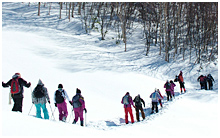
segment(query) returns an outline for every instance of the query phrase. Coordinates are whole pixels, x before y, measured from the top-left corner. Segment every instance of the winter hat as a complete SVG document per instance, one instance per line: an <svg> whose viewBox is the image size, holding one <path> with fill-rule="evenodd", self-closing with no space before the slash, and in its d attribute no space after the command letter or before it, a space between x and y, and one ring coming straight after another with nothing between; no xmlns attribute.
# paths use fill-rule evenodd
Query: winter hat
<svg viewBox="0 0 220 138"><path fill-rule="evenodd" d="M129 92L127 92L126 95L129 95Z"/></svg>
<svg viewBox="0 0 220 138"><path fill-rule="evenodd" d="M81 94L81 90L77 88L76 90L76 94L77 93Z"/></svg>
<svg viewBox="0 0 220 138"><path fill-rule="evenodd" d="M17 76L21 77L21 74L19 73L15 73L15 75L19 75Z"/></svg>
<svg viewBox="0 0 220 138"><path fill-rule="evenodd" d="M63 86L64 85L60 84L59 83L58 88L63 88Z"/></svg>
<svg viewBox="0 0 220 138"><path fill-rule="evenodd" d="M42 80L41 82L41 78L40 80L39 78L38 85L43 85Z"/></svg>
<svg viewBox="0 0 220 138"><path fill-rule="evenodd" d="M11 77L14 78L21 77L20 73L16 73Z"/></svg>

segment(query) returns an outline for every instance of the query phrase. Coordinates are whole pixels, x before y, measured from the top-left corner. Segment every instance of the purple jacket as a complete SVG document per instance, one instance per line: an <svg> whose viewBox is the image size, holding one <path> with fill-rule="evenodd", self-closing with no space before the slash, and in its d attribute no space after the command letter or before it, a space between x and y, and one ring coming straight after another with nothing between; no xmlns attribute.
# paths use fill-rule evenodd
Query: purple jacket
<svg viewBox="0 0 220 138"><path fill-rule="evenodd" d="M123 104L123 98L128 95L129 97L128 102L129 100L129 104L124 104L124 108L131 107L131 105L134 106L132 98L129 94L126 94L122 99L121 103Z"/></svg>
<svg viewBox="0 0 220 138"><path fill-rule="evenodd" d="M173 83L171 83L171 94L174 94L174 87L177 86Z"/></svg>

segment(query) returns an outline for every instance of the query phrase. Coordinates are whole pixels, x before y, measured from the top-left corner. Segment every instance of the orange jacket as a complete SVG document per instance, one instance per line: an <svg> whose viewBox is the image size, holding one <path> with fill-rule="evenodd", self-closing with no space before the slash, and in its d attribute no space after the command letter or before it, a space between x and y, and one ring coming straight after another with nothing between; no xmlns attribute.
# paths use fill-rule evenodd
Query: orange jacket
<svg viewBox="0 0 220 138"><path fill-rule="evenodd" d="M180 82L183 82L183 78L182 74L179 74L178 78Z"/></svg>

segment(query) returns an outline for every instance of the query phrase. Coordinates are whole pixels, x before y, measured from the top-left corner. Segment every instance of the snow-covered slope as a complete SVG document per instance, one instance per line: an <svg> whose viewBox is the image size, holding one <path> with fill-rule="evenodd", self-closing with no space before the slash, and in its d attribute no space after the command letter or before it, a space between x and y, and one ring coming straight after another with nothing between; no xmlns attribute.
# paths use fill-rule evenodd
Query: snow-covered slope
<svg viewBox="0 0 220 138"><path fill-rule="evenodd" d="M57 11L51 10L51 16L46 15L48 9L43 7L41 17L49 17L44 19L37 17L36 6L28 7L27 3L2 3L2 81L7 82L15 72L20 72L22 77L32 84L31 88L24 88L23 114L19 113L11 112L12 105L8 105L8 98L9 88L2 88L2 106L1 119L3 136L36 136L40 135L47 136L131 136L179 136L198 136L217 137L219 124L218 119L218 66L214 64L209 64L201 73L212 73L215 80L213 91L199 90L199 84L196 80L199 74L197 71L198 67L189 64L180 60L175 63L167 63L156 54L152 54L148 57L145 57L142 49L143 45L138 43L139 34L136 33L128 46L128 52L123 52L123 45L115 46L114 42L110 39L103 41L98 40L98 33L93 32L89 35L82 33L78 17L69 23L66 19L60 21L56 15ZM59 83L62 83L69 96L72 97L75 93L76 88L80 88L85 99L88 112L85 117L87 126L82 128L78 125L72 125L73 117L69 103L68 108L69 113L66 124L58 121L58 111L53 104L53 95ZM149 115L151 104L149 96L152 91L156 88L160 89L163 95L165 95L163 85L167 79L174 79L174 76L182 69L186 84L187 93L179 95L179 84L175 87L176 97L173 101L169 102L164 101L164 108L160 110L158 114ZM46 104L51 117L53 110L56 121L52 119L48 120L38 119L28 115L31 108L30 115L35 115L35 109L31 102L31 90L36 86L38 79L42 79L43 82L48 89L52 104ZM147 118L143 121L127 125L124 124L124 111L121 99L128 90L133 98L139 93L146 103L145 112ZM158 50L154 46L151 50ZM135 116L135 110L133 109L134 118ZM67 27L71 25L71 29Z"/></svg>

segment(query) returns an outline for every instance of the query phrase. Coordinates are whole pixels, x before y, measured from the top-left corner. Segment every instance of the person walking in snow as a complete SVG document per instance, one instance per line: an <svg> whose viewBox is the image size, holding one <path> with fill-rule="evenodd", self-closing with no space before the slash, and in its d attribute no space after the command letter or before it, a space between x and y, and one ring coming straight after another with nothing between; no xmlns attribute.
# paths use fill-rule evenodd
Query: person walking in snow
<svg viewBox="0 0 220 138"><path fill-rule="evenodd" d="M200 82L201 89L206 89L207 87L206 76L201 75L197 78L198 79L196 80Z"/></svg>
<svg viewBox="0 0 220 138"><path fill-rule="evenodd" d="M162 102L163 97L159 89L157 89L157 93L158 92L160 96L162 99L160 99L158 99L158 101L161 107L163 107Z"/></svg>
<svg viewBox="0 0 220 138"><path fill-rule="evenodd" d="M167 81L164 85L165 90L167 95L167 101L172 100L171 90L172 92L171 88L171 84L167 79Z"/></svg>
<svg viewBox="0 0 220 138"><path fill-rule="evenodd" d="M171 80L170 79L171 89L171 94L174 99L175 97L174 87L176 86L174 82Z"/></svg>
<svg viewBox="0 0 220 138"><path fill-rule="evenodd" d="M213 86L214 78L210 75L212 74L208 74L207 77L207 81L209 86L209 90L213 90Z"/></svg>
<svg viewBox="0 0 220 138"><path fill-rule="evenodd" d="M68 115L67 106L67 104L65 100L67 99L72 106L72 103L69 98L66 91L63 89L63 85L61 84L58 85L58 90L55 91L54 96L55 106L58 108L59 112L59 120L65 122Z"/></svg>
<svg viewBox="0 0 220 138"><path fill-rule="evenodd" d="M24 98L23 93L24 91L23 86L27 87L28 89L31 85L30 81L29 83L22 78L21 77L20 73L16 73L12 76L12 80L11 78L7 83L2 82L2 86L5 87L9 87L10 85L11 91L11 96L14 102L14 107L13 105L12 111L17 111L22 112L23 98Z"/></svg>
<svg viewBox="0 0 220 138"><path fill-rule="evenodd" d="M74 109L75 118L73 122L73 124L77 124L75 123L79 120L77 119L80 118L80 124L82 127L84 123L83 112L84 110L86 114L87 112L87 111L85 107L85 103L84 98L81 94L81 90L77 88L76 90L76 94L77 95L73 96L72 101L72 105Z"/></svg>
<svg viewBox="0 0 220 138"><path fill-rule="evenodd" d="M124 104L125 118L125 123L128 124L128 112L130 115L131 119L131 123L134 123L134 119L132 111L131 105L135 108L136 108L133 103L132 97L130 95L128 91L125 95L126 96L123 96L121 103Z"/></svg>
<svg viewBox="0 0 220 138"><path fill-rule="evenodd" d="M142 118L145 119L145 114L142 107L142 102L145 108L145 103L143 99L141 98L139 94L134 98L133 103L134 101L135 105L136 109L135 107L136 113L136 118L138 122L140 121L139 116L139 109L141 112Z"/></svg>
<svg viewBox="0 0 220 138"><path fill-rule="evenodd" d="M185 93L186 91L184 84L183 74L181 70L180 73L178 76L178 80L180 85L180 89L181 93L183 92L182 89L183 89Z"/></svg>
<svg viewBox="0 0 220 138"><path fill-rule="evenodd" d="M36 110L36 117L38 118L42 118L41 115L41 108L42 108L44 115L44 119L49 119L49 116L48 111L46 107L46 101L47 103L47 100L50 105L50 100L47 89L44 85L42 81L41 80L40 78L36 87L35 87L32 93L32 103L35 104Z"/></svg>
<svg viewBox="0 0 220 138"><path fill-rule="evenodd" d="M151 114L154 113L154 108L157 114L158 112L158 103L159 99L163 99L162 98L159 94L157 90L155 88L155 90L150 96L150 97L152 100L152 110Z"/></svg>

